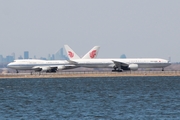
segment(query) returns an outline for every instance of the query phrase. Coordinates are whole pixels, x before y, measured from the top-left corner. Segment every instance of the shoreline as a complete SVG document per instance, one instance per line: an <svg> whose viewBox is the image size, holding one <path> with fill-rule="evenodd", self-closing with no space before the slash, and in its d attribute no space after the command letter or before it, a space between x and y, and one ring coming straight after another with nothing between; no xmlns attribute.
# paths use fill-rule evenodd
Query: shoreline
<svg viewBox="0 0 180 120"><path fill-rule="evenodd" d="M70 78L87 77L118 77L136 77L140 76L142 77L155 76L153 77L160 76L180 76L180 71L138 71L136 72L67 72L51 73L44 73L38 74L36 73L31 75L30 73L8 73L0 74L0 79L13 78Z"/></svg>

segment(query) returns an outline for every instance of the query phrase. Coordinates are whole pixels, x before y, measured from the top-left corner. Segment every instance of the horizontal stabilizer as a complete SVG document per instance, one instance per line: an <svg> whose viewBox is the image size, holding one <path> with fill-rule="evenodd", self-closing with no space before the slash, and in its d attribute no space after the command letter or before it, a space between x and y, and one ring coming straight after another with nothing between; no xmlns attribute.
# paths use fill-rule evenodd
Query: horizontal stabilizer
<svg viewBox="0 0 180 120"><path fill-rule="evenodd" d="M112 60L116 66L120 67L121 66L128 66L128 64L123 62L117 61Z"/></svg>

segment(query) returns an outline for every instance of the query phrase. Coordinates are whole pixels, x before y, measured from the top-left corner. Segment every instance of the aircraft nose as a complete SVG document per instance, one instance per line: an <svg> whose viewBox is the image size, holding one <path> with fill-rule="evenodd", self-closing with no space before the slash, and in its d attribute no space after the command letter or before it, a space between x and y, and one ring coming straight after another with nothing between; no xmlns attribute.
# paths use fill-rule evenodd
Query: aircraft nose
<svg viewBox="0 0 180 120"><path fill-rule="evenodd" d="M10 63L11 64L10 62L7 66L8 67L10 67Z"/></svg>
<svg viewBox="0 0 180 120"><path fill-rule="evenodd" d="M13 67L12 66L12 63L10 63L6 66L9 68Z"/></svg>

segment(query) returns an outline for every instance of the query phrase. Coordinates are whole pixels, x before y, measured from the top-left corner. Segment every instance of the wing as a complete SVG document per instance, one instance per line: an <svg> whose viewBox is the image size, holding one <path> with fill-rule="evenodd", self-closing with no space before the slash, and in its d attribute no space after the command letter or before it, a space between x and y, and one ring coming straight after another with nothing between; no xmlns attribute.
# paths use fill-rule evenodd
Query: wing
<svg viewBox="0 0 180 120"><path fill-rule="evenodd" d="M32 68L34 70L38 72L42 71L43 72L57 72L55 71L60 70L71 69L79 67L78 66L70 64L68 65L63 65L49 66L36 66Z"/></svg>
<svg viewBox="0 0 180 120"><path fill-rule="evenodd" d="M58 70L62 70L69 69L77 68L78 66L71 64L67 65L62 65L58 66Z"/></svg>
<svg viewBox="0 0 180 120"><path fill-rule="evenodd" d="M132 64L126 63L119 61L114 61L113 59L114 64L115 64L114 68L116 68L124 70L138 70L138 64Z"/></svg>
<svg viewBox="0 0 180 120"><path fill-rule="evenodd" d="M127 63L122 62L118 61L111 60L114 62L114 63L116 67L121 68L122 66L127 67L130 65Z"/></svg>
<svg viewBox="0 0 180 120"><path fill-rule="evenodd" d="M77 64L79 63L72 60L66 60L71 64Z"/></svg>

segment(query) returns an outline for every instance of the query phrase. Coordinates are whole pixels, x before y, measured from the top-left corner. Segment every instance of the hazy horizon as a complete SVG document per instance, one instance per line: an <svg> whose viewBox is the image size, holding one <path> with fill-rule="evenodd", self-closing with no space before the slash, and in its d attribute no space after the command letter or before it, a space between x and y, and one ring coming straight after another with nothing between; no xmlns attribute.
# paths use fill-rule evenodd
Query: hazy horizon
<svg viewBox="0 0 180 120"><path fill-rule="evenodd" d="M139 0L133 1L121 0L115 0L111 1L105 0L89 0L85 1L81 0L72 1L60 0L54 0L50 1L46 0L39 0L37 1L33 0L29 1L19 0L14 1L12 0L8 1L0 0L0 40L1 44L0 48L0 52L3 56L10 55L14 52L17 57L23 54L24 51L28 51L31 58L35 55L38 57L47 57L48 54L52 54L64 46L64 44L68 44L79 56L82 56L90 50L93 46L97 45L101 47L97 58L116 58L125 53L128 58L162 58L167 59L171 57L172 62L176 62L180 61L180 56L179 52L180 50L179 43L180 33L179 35L180 27L180 18L179 14L180 8L180 0L159 0L155 1Z"/></svg>

